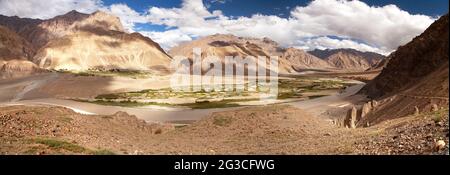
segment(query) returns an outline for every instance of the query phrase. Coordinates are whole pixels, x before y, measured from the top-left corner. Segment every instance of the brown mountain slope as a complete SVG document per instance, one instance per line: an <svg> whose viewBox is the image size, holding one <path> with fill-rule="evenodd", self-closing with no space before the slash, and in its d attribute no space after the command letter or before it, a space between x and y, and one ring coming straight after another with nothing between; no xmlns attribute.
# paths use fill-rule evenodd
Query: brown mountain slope
<svg viewBox="0 0 450 175"><path fill-rule="evenodd" d="M444 64L448 63L449 56L448 55L448 48L449 44L448 37L448 15L445 15L434 23L422 34L414 39L409 43L403 46L399 47L390 59L389 62L383 70L381 74L363 88L362 92L366 92L370 97L374 98L382 96L386 94L399 92L415 84L424 77L437 69ZM435 86L438 84L432 85L431 84L427 86Z"/></svg>
<svg viewBox="0 0 450 175"><path fill-rule="evenodd" d="M43 21L44 20L36 19L24 18L20 18L16 16L9 17L7 16L0 15L0 25L4 26L17 33L21 33L21 31L28 30L30 29L28 28L37 28L35 27Z"/></svg>
<svg viewBox="0 0 450 175"><path fill-rule="evenodd" d="M360 92L366 94L371 98L379 99L382 105L378 107L359 122L362 125L368 122L373 123L377 123L384 120L403 116L419 112L426 112L432 110L437 110L436 107L448 107L449 101L448 97L449 83L448 69L449 63L448 49L449 45L449 33L448 24L449 16L447 14L434 23L423 33L404 46L399 47L397 51L393 54L387 65L377 77L366 85Z"/></svg>
<svg viewBox="0 0 450 175"><path fill-rule="evenodd" d="M19 36L14 32L5 27L0 25L0 60L24 59L28 59L32 57L35 53L35 51L33 47L26 40Z"/></svg>
<svg viewBox="0 0 450 175"><path fill-rule="evenodd" d="M59 38L68 35L85 28L101 28L105 30L111 30L124 31L119 19L117 17L98 11L92 14L86 14L80 13L76 11L72 11L63 15L57 16L53 18L46 20L41 20L23 19L15 17L10 17L0 16L0 24L9 27L17 33L26 39L37 48L41 47L48 43L50 40Z"/></svg>
<svg viewBox="0 0 450 175"><path fill-rule="evenodd" d="M293 68L298 71L302 69L330 69L335 68L327 62L308 53L302 50L294 48L289 48L284 52L282 57L292 64Z"/></svg>
<svg viewBox="0 0 450 175"><path fill-rule="evenodd" d="M14 32L5 27L0 26L0 79L9 78L15 78L29 75L41 72L44 72L33 63L27 60L33 56L35 52L34 49L26 40L19 36Z"/></svg>
<svg viewBox="0 0 450 175"><path fill-rule="evenodd" d="M370 68L370 64L367 60L362 57L354 55L343 53L345 52L339 52L330 56L325 59L329 64L333 65L338 68L341 69L352 71L362 71L367 69Z"/></svg>
<svg viewBox="0 0 450 175"><path fill-rule="evenodd" d="M317 57L325 60L335 67L341 69L353 71L360 71L368 69L375 65L386 57L378 53L368 52L363 52L353 49L333 49L321 50L317 49L307 52Z"/></svg>
<svg viewBox="0 0 450 175"><path fill-rule="evenodd" d="M82 71L91 69L100 70L122 69L129 70L153 70L160 73L168 71L167 67L170 63L171 58L159 47L159 45L148 38L136 33L130 34L116 31L88 30L77 32L74 34L66 36L62 38L50 41L44 48L39 50L33 61L41 67L48 69L65 70L71 70Z"/></svg>
<svg viewBox="0 0 450 175"><path fill-rule="evenodd" d="M176 56L179 55L191 58L193 54L193 48L200 48L204 57L211 55L212 56L217 56L221 59L223 59L227 56L239 56L243 58L250 56L256 57L259 56L266 56L267 59L271 56L279 56L279 71L282 73L289 73L294 72L298 69L312 68L313 67L319 69L329 68L329 65L321 60L295 48L285 49L281 47L275 42L267 38L259 39L254 38L238 37L231 35L217 34L215 35L207 36L191 42L181 44L171 49L168 53L172 56ZM306 63L312 63L311 65L307 65Z"/></svg>
<svg viewBox="0 0 450 175"><path fill-rule="evenodd" d="M4 79L17 78L32 75L34 74L46 72L46 71L38 67L37 65L30 61L26 60L17 60L3 61L3 63L0 59L0 79Z"/></svg>
<svg viewBox="0 0 450 175"><path fill-rule="evenodd" d="M51 69L60 69L80 71L91 69L100 70L119 69L142 70L150 70L157 73L166 72L171 59L158 44L148 38L136 33L130 34L125 32L119 18L100 11L90 14L85 14L74 11L46 20L39 20L23 19L15 17L10 17L0 16L0 22L13 29L39 50L30 59L42 68Z"/></svg>
<svg viewBox="0 0 450 175"><path fill-rule="evenodd" d="M368 70L369 71L380 71L387 66L387 65L389 61L392 57L392 55L389 55L389 56L384 59L383 59L370 67Z"/></svg>

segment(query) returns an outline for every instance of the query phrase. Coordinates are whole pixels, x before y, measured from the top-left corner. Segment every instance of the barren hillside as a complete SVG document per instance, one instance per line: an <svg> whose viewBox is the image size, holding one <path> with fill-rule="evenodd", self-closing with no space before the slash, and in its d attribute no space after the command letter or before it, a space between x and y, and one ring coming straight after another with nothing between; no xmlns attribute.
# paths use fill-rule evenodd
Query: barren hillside
<svg viewBox="0 0 450 175"><path fill-rule="evenodd" d="M328 63L337 68L350 71L364 71L377 64L386 57L378 53L370 52L362 52L357 50L351 49L333 49L321 50L318 49L307 52L317 57L327 61Z"/></svg>
<svg viewBox="0 0 450 175"><path fill-rule="evenodd" d="M431 110L438 110L435 108L448 107L449 89L448 64L449 58L448 53L449 39L448 41L449 33L448 23L449 18L448 14L443 16L429 27L425 32L415 38L409 43L398 48L396 52L392 54L386 67L382 70L381 74L363 88L360 93L365 93L371 98L378 99L382 102L382 106L368 115L361 123L362 124L368 121L372 123L377 123L383 120Z"/></svg>
<svg viewBox="0 0 450 175"><path fill-rule="evenodd" d="M200 48L203 54L202 57L211 56L217 56L223 60L226 56L239 56L243 58L250 56L256 57L261 56L268 58L271 56L279 56L279 70L283 73L294 73L296 70L313 68L316 69L326 69L332 67L325 62L303 51L294 48L284 49L275 42L267 38L259 39L254 38L238 37L231 35L216 34L216 35L207 36L191 42L181 44L171 49L168 53L172 56L181 55L192 59L193 52L193 48Z"/></svg>
<svg viewBox="0 0 450 175"><path fill-rule="evenodd" d="M58 69L79 71L92 70L108 70L113 69L144 70L159 73L167 73L169 64L171 59L158 44L154 42L150 39L137 33L130 34L125 32L119 18L100 11L90 14L85 14L74 11L46 20L36 20L13 17L0 16L0 24L4 25L12 30L23 38L35 48L37 53L31 52L27 54L27 58L37 64L39 67L47 69Z"/></svg>
<svg viewBox="0 0 450 175"><path fill-rule="evenodd" d="M0 79L9 78L15 78L29 75L43 71L36 65L28 60L32 57L35 53L34 47L32 46L23 38L7 28L0 25Z"/></svg>

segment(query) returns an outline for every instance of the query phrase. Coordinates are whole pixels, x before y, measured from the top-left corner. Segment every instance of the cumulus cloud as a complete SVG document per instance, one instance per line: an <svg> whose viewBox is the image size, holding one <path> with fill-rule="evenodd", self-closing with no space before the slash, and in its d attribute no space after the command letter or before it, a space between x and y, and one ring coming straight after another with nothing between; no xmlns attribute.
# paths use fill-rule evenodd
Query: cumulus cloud
<svg viewBox="0 0 450 175"><path fill-rule="evenodd" d="M0 14L11 16L15 16L33 18L46 19L51 18L58 15L64 14L72 10L76 10L80 12L87 13L91 13L97 10L103 6L102 0L44 0L46 1L38 0L0 0Z"/></svg>
<svg viewBox="0 0 450 175"><path fill-rule="evenodd" d="M130 32L134 32L135 24L138 23L147 23L147 20L145 16L137 12L129 7L125 4L113 4L108 7L105 7L101 9L101 10L109 12L114 15L119 17L124 27Z"/></svg>
<svg viewBox="0 0 450 175"><path fill-rule="evenodd" d="M160 43L165 48L173 47L181 42L188 41L194 38L219 33L250 37L268 37L287 47L292 46L309 49L320 48L352 48L365 51L374 51L385 54L394 50L399 46L405 44L425 30L435 19L429 16L412 14L400 9L394 5L388 5L380 7L368 5L361 1L333 0L315 0L304 6L290 7L291 11L288 19L277 16L256 14L248 17L238 17L226 16L220 10L210 11L201 0L183 0L179 8L150 7L146 12L140 13L124 4L115 4L108 6L103 5L102 0L46 0L44 4L39 0L0 0L0 14L5 15L46 19L74 10L87 13L100 9L107 11L119 17L126 29L131 32L138 31ZM171 29L164 31L143 31L134 27L138 23L147 23L166 26ZM331 38L326 36L336 36L341 39Z"/></svg>
<svg viewBox="0 0 450 175"><path fill-rule="evenodd" d="M170 48L175 46L179 44L180 43L190 41L192 40L192 37L184 33L179 30L168 30L166 31L160 32L156 32L152 31L152 32L143 31L139 32L143 34L143 35L148 37L155 41L155 42L160 43L161 47L166 50L170 49Z"/></svg>
<svg viewBox="0 0 450 175"><path fill-rule="evenodd" d="M223 15L221 11L217 10L212 12L209 12L201 0L184 0L181 8L165 8L153 7L149 9L148 20L154 24L165 25L171 27L176 27L179 32L194 36L204 36L218 33L252 37L269 37L277 41L294 42L290 36L293 32L287 27L291 25L288 19L281 18L276 16L269 16L257 14L253 15L250 17L240 17L233 19L227 16Z"/></svg>
<svg viewBox="0 0 450 175"><path fill-rule="evenodd" d="M400 9L394 5L388 5L381 7L369 6L363 2L358 1L336 0L317 0L313 1L306 6L298 6L292 9L290 18L282 18L277 16L256 14L249 17L243 17L231 18L223 15L221 11L217 11L209 12L201 0L184 0L182 4L181 8L165 8L153 7L149 9L148 19L151 23L176 27L177 33L183 33L187 35L201 36L210 35L216 33L232 34L240 36L257 37L269 37L285 46L290 46L295 45L304 48L353 48L365 51L374 51L386 54L396 49L399 45L403 45L422 32L435 20L431 17L423 15L414 15ZM350 39L336 39L317 36L327 36L332 35ZM356 40L364 41L358 43Z"/></svg>
<svg viewBox="0 0 450 175"><path fill-rule="evenodd" d="M322 50L329 49L350 48L355 49L361 51L374 52L379 53L385 55L389 54L389 52L380 49L366 44L349 39L333 38L325 36L321 36L319 37L315 37L304 39L298 40L295 47L305 50L309 50L320 49Z"/></svg>
<svg viewBox="0 0 450 175"><path fill-rule="evenodd" d="M315 35L334 35L360 39L366 42L377 46L386 51L394 50L397 47L408 42L415 36L422 32L435 20L428 16L422 15L412 15L407 12L400 9L394 5L388 5L381 7L371 7L363 2L357 1L335 0L318 0L311 2L308 6L302 7L297 7L291 12L291 16L299 23L295 26L295 30L308 34Z"/></svg>

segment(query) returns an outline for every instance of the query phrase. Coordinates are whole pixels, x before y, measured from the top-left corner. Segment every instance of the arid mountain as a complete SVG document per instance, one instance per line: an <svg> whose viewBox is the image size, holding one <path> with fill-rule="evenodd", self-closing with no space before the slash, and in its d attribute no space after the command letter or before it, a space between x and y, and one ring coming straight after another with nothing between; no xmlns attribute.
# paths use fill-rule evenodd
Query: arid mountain
<svg viewBox="0 0 450 175"><path fill-rule="evenodd" d="M390 55L380 61L379 61L371 66L368 70L369 71L380 71L386 67L389 62L389 60L395 55L391 54Z"/></svg>
<svg viewBox="0 0 450 175"><path fill-rule="evenodd" d="M302 50L294 48L289 48L284 52L282 57L292 64L293 68L297 71L299 71L303 69L333 69L334 67L327 62L308 53Z"/></svg>
<svg viewBox="0 0 450 175"><path fill-rule="evenodd" d="M22 18L0 16L0 23L13 30L25 39L38 50L36 54L30 59L42 68L49 69L58 69L82 71L90 69L101 70L118 69L145 70L156 71L157 73L166 72L171 59L158 44L152 41L152 40L137 33L130 34L125 32L119 18L100 11L90 14L85 14L74 11L46 20L20 19Z"/></svg>
<svg viewBox="0 0 450 175"><path fill-rule="evenodd" d="M387 65L377 77L366 85L360 92L367 94L370 98L379 99L386 102L380 108L370 114L363 122L367 121L376 122L389 118L402 116L416 112L435 110L441 105L448 106L449 88L448 66L449 58L448 51L449 43L449 16L447 14L435 22L423 33L415 38L407 44L398 48L396 52L392 54Z"/></svg>
<svg viewBox="0 0 450 175"><path fill-rule="evenodd" d="M0 25L0 60L4 60L23 59L29 59L35 54L35 50L29 43L29 42L24 39L20 36L18 35L14 32L5 27Z"/></svg>
<svg viewBox="0 0 450 175"><path fill-rule="evenodd" d="M43 20L37 19L24 18L20 18L16 16L8 17L9 16L0 15L0 25L4 26L17 33L22 33L22 31L29 30L31 30L28 28L36 28L37 25L43 22Z"/></svg>
<svg viewBox="0 0 450 175"><path fill-rule="evenodd" d="M363 89L373 98L379 97L389 93L395 93L400 91L412 84L417 84L417 81L422 79L429 74L437 70L449 61L448 50L449 41L448 40L448 15L445 15L434 23L421 35L415 38L409 43L398 48L381 74L372 81ZM433 85L429 84L430 88Z"/></svg>
<svg viewBox="0 0 450 175"><path fill-rule="evenodd" d="M307 52L317 57L327 61L330 64L337 68L346 70L355 71L361 71L366 70L370 68L375 65L386 57L378 53L368 52L363 52L352 49L333 49L321 50L315 49L315 50Z"/></svg>
<svg viewBox="0 0 450 175"><path fill-rule="evenodd" d="M146 70L167 71L166 66L170 64L170 57L160 48L158 44L143 36L137 33L129 34L116 31L103 31L81 31L74 34L50 41L44 48L39 50L33 61L41 67L48 69L67 70L86 70L90 69L101 70L121 69L132 70Z"/></svg>
<svg viewBox="0 0 450 175"><path fill-rule="evenodd" d="M243 58L250 56L264 56L268 58L271 56L279 56L279 71L282 73L291 73L301 69L310 69L308 68L322 69L331 68L327 63L303 51L293 48L285 49L281 47L275 42L267 38L260 39L232 36L234 35L214 34L216 35L207 36L191 42L180 44L179 46L172 48L169 52L170 56L175 56L179 55L192 58L193 52L193 48L200 48L204 57L209 56L216 56L223 59L227 56L239 56Z"/></svg>
<svg viewBox="0 0 450 175"><path fill-rule="evenodd" d="M51 40L65 36L81 30L95 28L100 28L106 30L112 30L123 31L123 28L120 22L119 18L105 13L100 11L98 11L90 15L77 12L78 11L72 11L68 13L47 20L43 20L23 19L15 17L10 17L0 16L0 24L8 27L26 39L31 43L37 48L41 48Z"/></svg>
<svg viewBox="0 0 450 175"><path fill-rule="evenodd" d="M43 72L36 65L28 60L30 58L35 54L35 50L26 40L19 36L14 32L5 27L0 26L0 79L7 78L15 78L30 75L39 72Z"/></svg>
<svg viewBox="0 0 450 175"><path fill-rule="evenodd" d="M35 74L40 73L46 72L46 71L38 67L37 65L30 61L26 60L19 60L1 61L0 59L0 79L18 78Z"/></svg>

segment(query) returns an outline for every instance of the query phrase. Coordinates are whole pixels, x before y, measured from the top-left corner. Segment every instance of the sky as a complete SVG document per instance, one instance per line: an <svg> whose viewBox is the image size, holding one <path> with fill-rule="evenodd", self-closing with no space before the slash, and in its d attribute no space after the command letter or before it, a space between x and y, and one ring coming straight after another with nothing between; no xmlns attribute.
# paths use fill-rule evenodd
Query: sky
<svg viewBox="0 0 450 175"><path fill-rule="evenodd" d="M307 50L320 49L352 48L357 50L377 52L386 55L424 31L435 20L448 12L449 0L370 0L353 1L343 0L212 0L47 0L43 3L39 0L0 0L0 14L10 16L46 19L75 10L86 13L91 13L97 10L105 11L118 16L128 32L138 32L154 40L167 50L183 42L191 41L201 37L218 33L231 34L238 36L262 38L267 37L279 43L284 47L294 47Z"/></svg>

